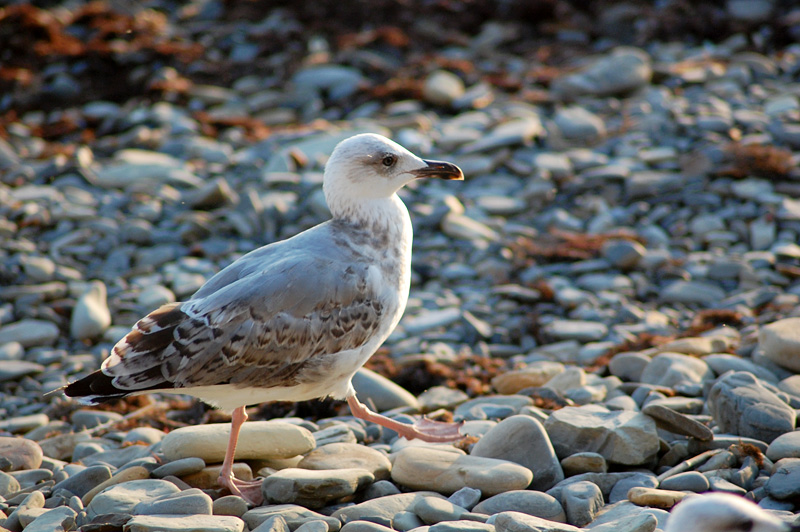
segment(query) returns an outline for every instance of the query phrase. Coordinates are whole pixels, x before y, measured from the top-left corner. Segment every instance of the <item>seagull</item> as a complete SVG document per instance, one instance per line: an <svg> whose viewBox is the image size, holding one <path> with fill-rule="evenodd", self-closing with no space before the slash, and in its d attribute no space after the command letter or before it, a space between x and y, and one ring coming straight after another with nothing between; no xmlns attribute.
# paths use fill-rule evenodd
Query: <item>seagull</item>
<svg viewBox="0 0 800 532"><path fill-rule="evenodd" d="M678 504L668 517L665 532L795 532L800 531L800 525L791 525L764 510L751 501L743 497L727 493L713 493L705 495L700 495L688 497Z"/></svg>
<svg viewBox="0 0 800 532"><path fill-rule="evenodd" d="M87 405L147 392L167 392L191 395L232 414L230 436L218 483L256 505L262 501L260 482L235 479L232 469L240 428L247 419L245 405L274 401L298 401L328 397L346 400L354 417L385 426L404 438L436 442L454 441L462 438L458 424L433 421L423 417L407 424L376 413L358 400L350 379L395 329L405 309L409 293L411 269L412 227L408 210L396 193L405 185L421 177L463 181L463 172L452 163L422 159L391 140L376 134L358 134L337 144L324 169L323 192L333 218L290 238L253 250L214 275L188 301L166 304L140 319L112 349L100 369L64 387L66 396L80 398Z"/></svg>

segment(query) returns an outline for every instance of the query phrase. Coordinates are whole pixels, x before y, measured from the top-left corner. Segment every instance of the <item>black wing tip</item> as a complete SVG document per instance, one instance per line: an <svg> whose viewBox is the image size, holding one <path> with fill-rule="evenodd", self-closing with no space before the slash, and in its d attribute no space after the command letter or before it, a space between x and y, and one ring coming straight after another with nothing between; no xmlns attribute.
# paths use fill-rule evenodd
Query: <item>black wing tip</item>
<svg viewBox="0 0 800 532"><path fill-rule="evenodd" d="M92 404L99 404L119 399L130 394L130 391L122 390L116 387L113 382L113 378L106 375L100 370L98 370L77 381L68 384L63 390L66 396L76 398L82 398L83 401Z"/></svg>

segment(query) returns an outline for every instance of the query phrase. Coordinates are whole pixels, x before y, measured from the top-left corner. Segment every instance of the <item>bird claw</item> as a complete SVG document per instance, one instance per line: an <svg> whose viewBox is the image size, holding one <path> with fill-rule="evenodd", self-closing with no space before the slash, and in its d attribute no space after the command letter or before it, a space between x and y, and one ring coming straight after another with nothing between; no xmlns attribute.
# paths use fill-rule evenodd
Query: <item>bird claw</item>
<svg viewBox="0 0 800 532"><path fill-rule="evenodd" d="M232 476L221 476L218 481L220 485L229 489L232 494L241 497L250 504L256 506L260 506L264 500L261 488L263 480L258 480L246 481L238 479Z"/></svg>
<svg viewBox="0 0 800 532"><path fill-rule="evenodd" d="M394 429L399 435L408 439L419 439L429 442L450 442L463 439L465 436L460 433L460 429L463 425L463 421L457 423L437 421L424 417L418 419L412 424L405 424Z"/></svg>

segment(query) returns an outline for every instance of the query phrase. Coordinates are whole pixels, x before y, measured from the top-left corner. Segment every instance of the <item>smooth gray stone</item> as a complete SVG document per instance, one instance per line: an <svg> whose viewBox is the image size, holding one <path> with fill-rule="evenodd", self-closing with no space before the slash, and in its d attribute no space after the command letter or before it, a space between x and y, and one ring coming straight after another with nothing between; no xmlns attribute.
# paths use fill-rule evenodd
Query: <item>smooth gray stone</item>
<svg viewBox="0 0 800 532"><path fill-rule="evenodd" d="M604 457L598 453L590 452L580 452L567 457L560 461L566 476L572 476L589 472L600 473L604 473L608 471L608 465Z"/></svg>
<svg viewBox="0 0 800 532"><path fill-rule="evenodd" d="M0 383L19 379L25 376L39 374L45 370L45 366L34 362L18 360L4 360L0 365Z"/></svg>
<svg viewBox="0 0 800 532"><path fill-rule="evenodd" d="M430 525L443 521L453 521L461 519L463 515L469 513L466 509L458 506L444 499L433 497L424 497L416 502L413 508L413 512L424 522Z"/></svg>
<svg viewBox="0 0 800 532"><path fill-rule="evenodd" d="M574 483L567 486L562 490L561 500L569 523L580 527L585 526L593 520L596 513L604 505L603 495L599 487L592 482L584 481Z"/></svg>
<svg viewBox="0 0 800 532"><path fill-rule="evenodd" d="M659 404L648 403L642 410L642 413L648 415L654 419L658 427L676 434L685 435L699 440L706 441L713 439L713 433L710 428L695 420L683 414L677 412Z"/></svg>
<svg viewBox="0 0 800 532"><path fill-rule="evenodd" d="M409 511L402 511L397 513L396 513L390 522L392 528L402 531L412 530L426 525L417 514Z"/></svg>
<svg viewBox="0 0 800 532"><path fill-rule="evenodd" d="M134 507L133 512L136 515L151 515L164 514L168 515L177 514L187 514L192 515L196 514L207 515L212 515L212 498L196 487L173 494L167 494L152 500L146 500L139 503Z"/></svg>
<svg viewBox="0 0 800 532"><path fill-rule="evenodd" d="M566 522L566 516L559 500L548 494L531 490L513 490L493 496L481 502L473 508L473 512L491 515L509 511L520 512L553 521Z"/></svg>
<svg viewBox="0 0 800 532"><path fill-rule="evenodd" d="M515 415L505 419L489 430L473 447L471 451L472 456L502 459L517 463L533 471L533 480L529 488L541 491L548 489L563 479L564 475L552 444L547 433L541 423L533 417L522 415Z"/></svg>
<svg viewBox="0 0 800 532"><path fill-rule="evenodd" d="M784 500L796 498L800 493L800 458L784 458L775 463L772 474L769 479L765 487L769 495L775 499Z"/></svg>
<svg viewBox="0 0 800 532"><path fill-rule="evenodd" d="M70 418L76 430L80 430L89 428L93 428L104 423L111 421L117 421L121 420L123 416L115 412L95 410L81 409L73 412Z"/></svg>
<svg viewBox="0 0 800 532"><path fill-rule="evenodd" d="M795 430L796 412L765 386L753 375L745 372L733 372L720 377L712 387L708 395L708 407L718 425L720 430L770 443L779 436Z"/></svg>
<svg viewBox="0 0 800 532"><path fill-rule="evenodd" d="M800 431L795 431L786 433L778 437L770 443L766 453L767 457L774 462L784 458L800 458Z"/></svg>
<svg viewBox="0 0 800 532"><path fill-rule="evenodd" d="M460 521L443 522L430 526L427 532L495 532L495 526L488 524L474 521L458 520Z"/></svg>
<svg viewBox="0 0 800 532"><path fill-rule="evenodd" d="M337 532L343 523L338 518L332 517L327 517L298 505L290 504L280 504L257 507L250 510L242 517L248 527L252 530L271 518L279 515L293 531L304 523L310 521L323 520L328 524L330 532Z"/></svg>
<svg viewBox="0 0 800 532"><path fill-rule="evenodd" d="M130 481L112 486L104 490L94 497L87 507L87 514L90 519L98 515L114 513L132 513L136 505L144 501L150 501L166 495L180 493L180 488L165 480L153 479L143 479Z"/></svg>
<svg viewBox="0 0 800 532"><path fill-rule="evenodd" d="M653 509L639 507L627 500L606 505L598 513L594 521L584 529L592 532L652 532L659 526L658 517L653 513ZM668 516L667 512L659 511Z"/></svg>
<svg viewBox="0 0 800 532"><path fill-rule="evenodd" d="M800 372L800 358L798 354L800 347L800 318L795 317L779 320L759 328L759 345L763 350L766 357L782 367L795 372Z"/></svg>
<svg viewBox="0 0 800 532"><path fill-rule="evenodd" d="M641 376L641 382L658 386L673 387L679 384L701 384L705 381L713 379L715 375L703 360L680 353L664 352L655 356L645 368Z"/></svg>
<svg viewBox="0 0 800 532"><path fill-rule="evenodd" d="M294 532L328 532L329 528L327 522L320 520L312 520L314 521L309 521L296 528Z"/></svg>
<svg viewBox="0 0 800 532"><path fill-rule="evenodd" d="M230 495L228 496L224 496L214 500L212 506L212 511L213 515L231 515L241 517L248 511L248 505L246 501L240 497L235 495Z"/></svg>
<svg viewBox="0 0 800 532"><path fill-rule="evenodd" d="M20 484L18 480L14 477L6 472L0 471L0 496L5 498L9 495L15 493L20 490Z"/></svg>
<svg viewBox="0 0 800 532"><path fill-rule="evenodd" d="M710 485L712 491L716 491L736 494L742 496L746 494L747 490L723 478L715 476L709 476L708 478Z"/></svg>
<svg viewBox="0 0 800 532"><path fill-rule="evenodd" d="M656 488L658 485L658 481L655 475L641 472L637 472L629 476L621 479L615 483L609 494L608 499L610 503L615 503L623 500L627 500L628 491L634 487L639 487Z"/></svg>
<svg viewBox="0 0 800 532"><path fill-rule="evenodd" d="M558 523L550 521L537 517L518 512L511 511L497 514L490 519L489 524L494 524L496 532L580 532L580 529L571 525Z"/></svg>
<svg viewBox="0 0 800 532"><path fill-rule="evenodd" d="M49 321L34 319L25 319L23 320L0 327L0 345L12 342L16 342L27 348L37 346L42 346L53 345L59 337L60 333L58 326L54 323ZM0 373L0 380L8 380L3 378L6 373ZM10 369L4 369L3 372L10 372ZM8 364L4 362L4 367Z"/></svg>
<svg viewBox="0 0 800 532"><path fill-rule="evenodd" d="M125 525L124 529L128 532L183 532L189 530L196 532L243 532L245 523L240 518L232 516L190 515L135 515Z"/></svg>
<svg viewBox="0 0 800 532"><path fill-rule="evenodd" d="M722 353L708 355L702 358L718 376L730 371L743 371L752 373L758 378L767 382L778 383L778 377L772 372L766 368L755 363L750 360L733 355Z"/></svg>
<svg viewBox="0 0 800 532"><path fill-rule="evenodd" d="M710 307L723 300L726 295L725 291L717 285L708 282L698 281L684 281L680 280L673 282L665 287L661 292L660 297L663 302L668 303L698 304Z"/></svg>
<svg viewBox="0 0 800 532"><path fill-rule="evenodd" d="M199 472L206 467L205 461L197 457L188 457L168 462L163 465L158 467L152 471L151 475L156 478L163 478L170 475L179 477Z"/></svg>
<svg viewBox="0 0 800 532"><path fill-rule="evenodd" d="M469 487L464 487L449 496L447 500L451 503L471 511L474 506L480 502L481 496L480 490Z"/></svg>
<svg viewBox="0 0 800 532"><path fill-rule="evenodd" d="M279 515L275 515L261 522L261 523L250 531L252 532L289 532L290 529L285 519Z"/></svg>
<svg viewBox="0 0 800 532"><path fill-rule="evenodd" d="M667 478L660 482L659 489L682 491L690 491L700 493L707 491L710 487L709 481L703 474L696 471L691 471L680 473Z"/></svg>
<svg viewBox="0 0 800 532"><path fill-rule="evenodd" d="M395 408L406 407L418 408L418 402L415 396L400 386L388 379L372 371L365 368L360 368L352 379L352 383L360 400L364 401L368 398L372 401L377 411L381 412Z"/></svg>
<svg viewBox="0 0 800 532"><path fill-rule="evenodd" d="M625 93L646 85L650 80L652 73L651 60L647 53L638 48L626 47L618 47L608 54L599 59L583 70L556 78L551 84L550 89L556 98L563 100L571 100L583 95L606 96Z"/></svg>
<svg viewBox="0 0 800 532"><path fill-rule="evenodd" d="M24 528L28 532L54 532L66 530L72 530L74 526L77 514L75 510L66 506L62 506L52 509L37 517Z"/></svg>
<svg viewBox="0 0 800 532"><path fill-rule="evenodd" d="M578 452L590 451L599 453L610 462L628 465L638 465L646 463L655 456L659 448L655 422L651 418L640 413L627 411L612 411L596 405L588 405L579 407L569 407L554 411L544 423L558 457L565 457Z"/></svg>
<svg viewBox="0 0 800 532"><path fill-rule="evenodd" d="M275 503L297 503L310 508L320 508L333 501L352 495L358 490L374 482L374 476L369 471L362 469L308 470L293 468L288 468L279 471L267 477L262 484L262 490L265 500Z"/></svg>
<svg viewBox="0 0 800 532"><path fill-rule="evenodd" d="M60 489L64 489L77 496L82 497L94 487L111 478L112 474L109 467L105 465L97 465L87 467L53 486L54 492Z"/></svg>
<svg viewBox="0 0 800 532"><path fill-rule="evenodd" d="M341 532L393 532L395 529L367 521L352 521L354 522L347 523L341 528ZM256 532L255 530L251 532Z"/></svg>
<svg viewBox="0 0 800 532"><path fill-rule="evenodd" d="M136 459L148 457L151 453L149 446L138 445L104 451L92 454L82 459L83 464L88 466L102 463L111 465L119 468L124 466Z"/></svg>
<svg viewBox="0 0 800 532"><path fill-rule="evenodd" d="M391 495L396 495L400 494L399 488L391 482L387 480L382 480L372 483L364 492L364 501Z"/></svg>
<svg viewBox="0 0 800 532"><path fill-rule="evenodd" d="M378 521L391 523L392 517L398 513L404 511L411 512L418 501L429 496L445 498L438 493L426 491L421 491L387 496L370 500L351 506L341 508L332 514L333 518L344 523L360 520Z"/></svg>

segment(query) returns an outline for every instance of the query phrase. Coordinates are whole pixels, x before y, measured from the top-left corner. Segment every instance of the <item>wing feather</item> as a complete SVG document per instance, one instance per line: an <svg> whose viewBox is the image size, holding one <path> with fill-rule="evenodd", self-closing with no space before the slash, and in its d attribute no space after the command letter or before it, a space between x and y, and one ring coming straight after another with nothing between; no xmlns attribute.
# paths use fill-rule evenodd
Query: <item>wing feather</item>
<svg viewBox="0 0 800 532"><path fill-rule="evenodd" d="M336 250L324 257L303 252L282 253L279 246L272 245L247 255L215 276L187 302L165 305L140 320L114 348L102 369L118 389L132 392L150 389L182 388L230 383L244 383L266 387L296 383L305 365L317 357L359 347L365 344L380 327L386 304L376 268L337 256ZM276 251L271 257L269 247Z"/></svg>

